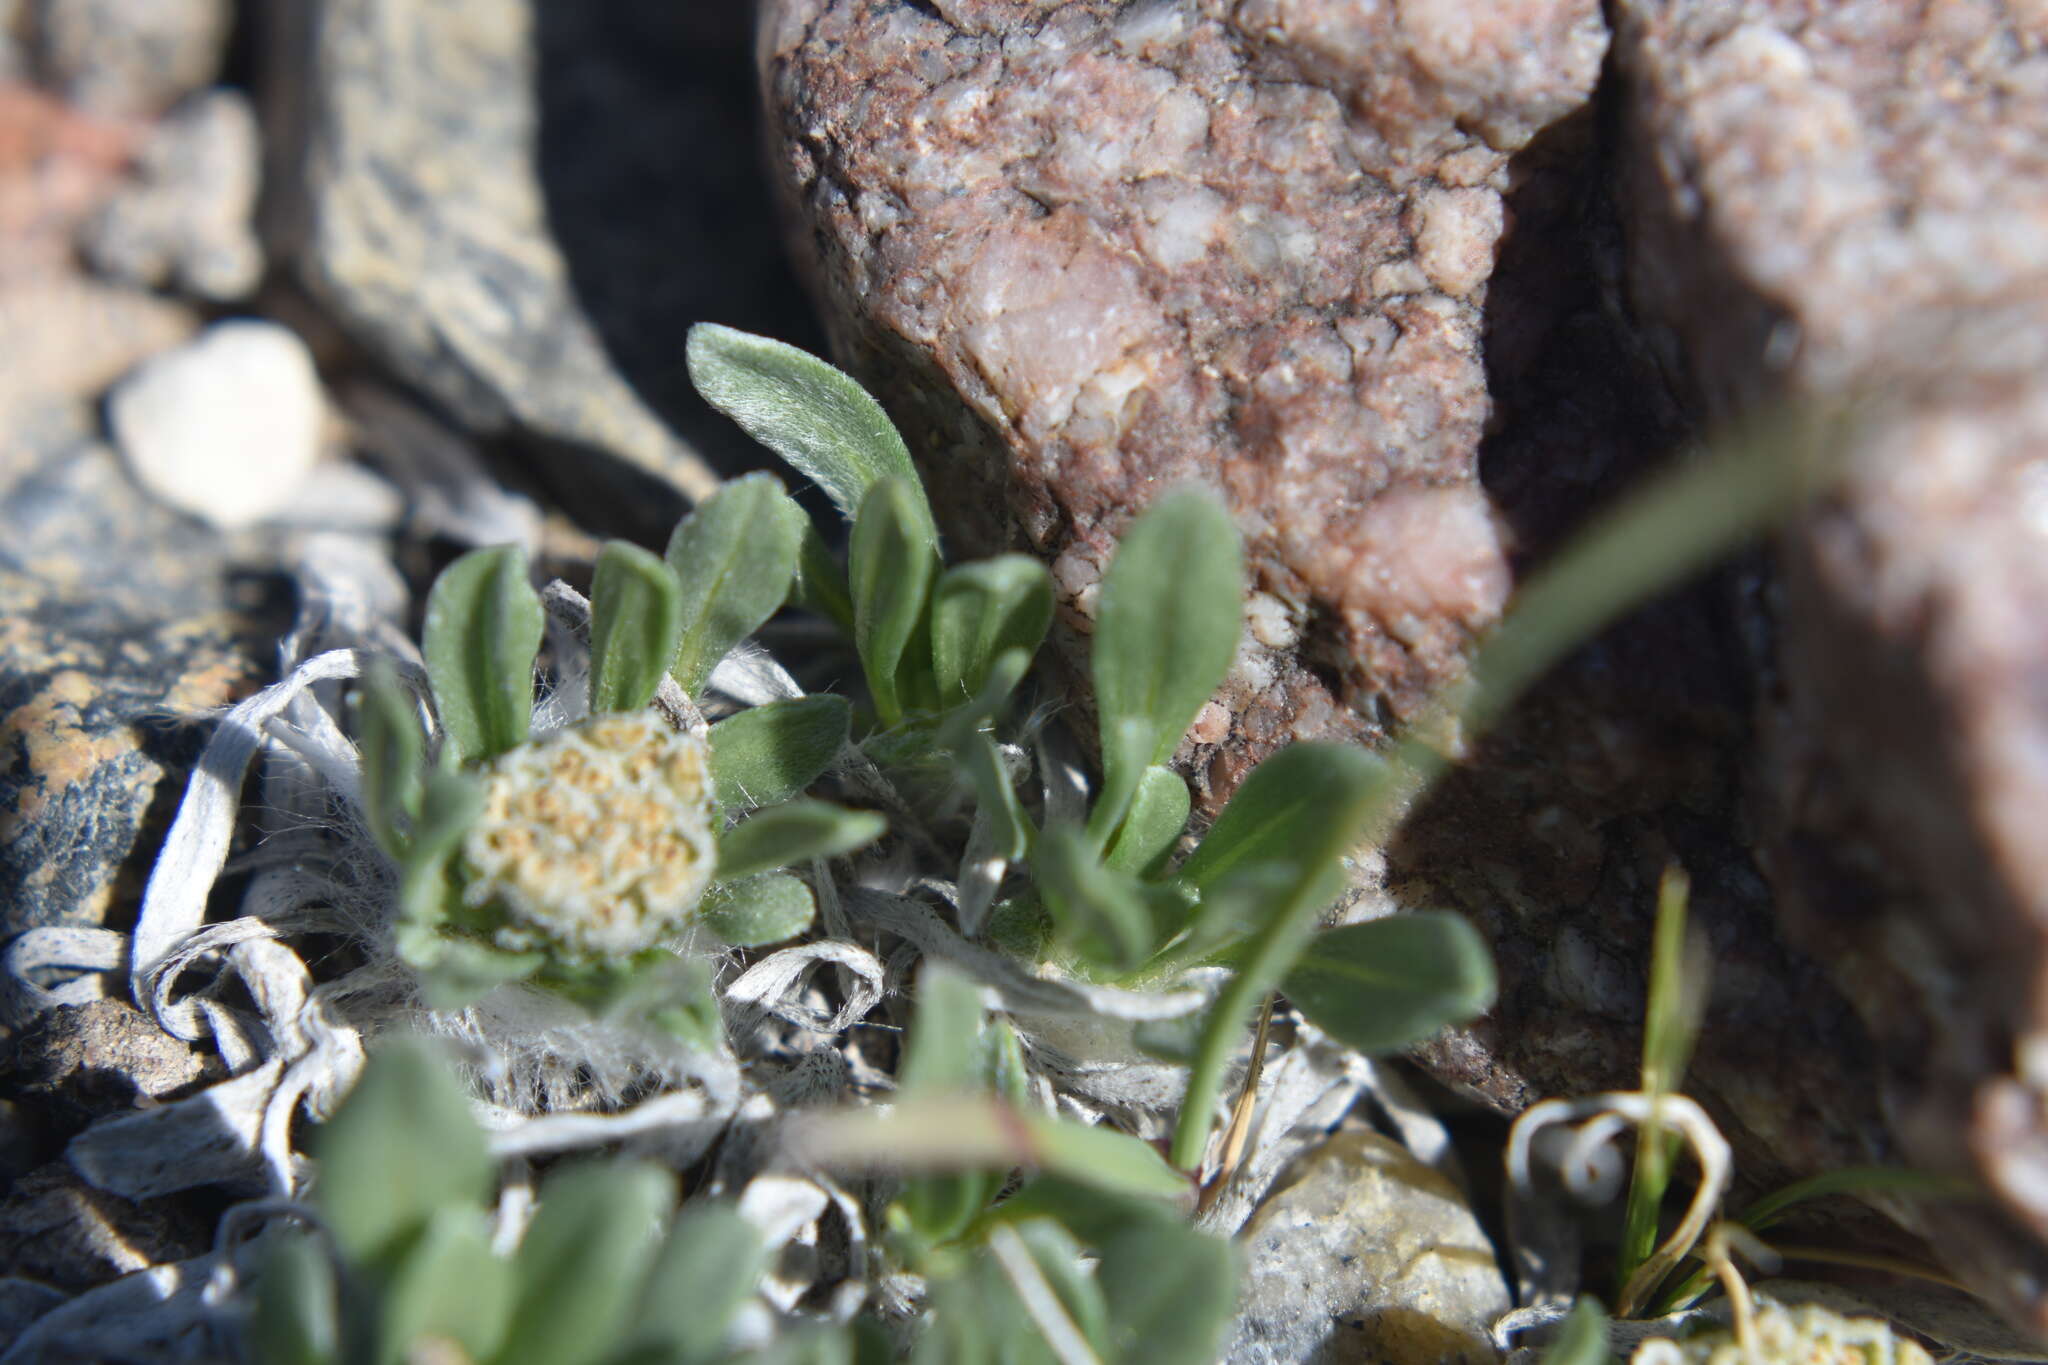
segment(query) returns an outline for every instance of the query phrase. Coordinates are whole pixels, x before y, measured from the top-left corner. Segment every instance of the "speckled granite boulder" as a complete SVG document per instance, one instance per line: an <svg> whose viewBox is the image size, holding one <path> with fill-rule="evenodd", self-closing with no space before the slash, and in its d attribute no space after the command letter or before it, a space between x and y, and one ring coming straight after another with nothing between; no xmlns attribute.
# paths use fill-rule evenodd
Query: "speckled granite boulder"
<svg viewBox="0 0 2048 1365"><path fill-rule="evenodd" d="M895 4L874 0L775 0L764 7L762 48L774 145L837 350L901 421L952 532L978 550L1021 545L1051 561L1071 628L1085 635L1095 584L1121 526L1161 487L1194 480L1222 491L1248 538L1255 580L1248 645L1223 694L1232 718L1188 758L1202 783L1227 792L1255 759L1300 734L1381 734L1462 667L1463 647L1496 616L1509 583L1502 529L1477 481L1476 454L1490 408L1480 355L1482 306L1503 221L1508 156L1587 99L1606 43L1597 4L1547 0L1510 4L1362 6L1305 0Z"/></svg>
<svg viewBox="0 0 2048 1365"><path fill-rule="evenodd" d="M2048 1332L2048 845L2039 832L2048 801L2048 481L2048 33L2039 5L1856 3L1818 7L1782 0L1624 1L1616 51L1625 90L1631 289L1658 346L1710 414L1743 410L1764 396L1885 402L1847 482L1786 545L1781 625L1783 685L1767 724L1766 851L1791 936L1830 966L1879 1046L1876 1082L1909 1162L1984 1179L1998 1205L1930 1205L1921 1215L1951 1265L2042 1334Z"/></svg>

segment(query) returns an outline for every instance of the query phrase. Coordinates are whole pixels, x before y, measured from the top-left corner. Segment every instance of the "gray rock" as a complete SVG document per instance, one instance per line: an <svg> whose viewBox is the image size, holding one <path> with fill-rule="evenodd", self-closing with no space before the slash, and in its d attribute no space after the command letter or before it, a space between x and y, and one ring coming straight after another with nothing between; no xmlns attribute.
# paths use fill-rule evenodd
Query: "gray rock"
<svg viewBox="0 0 2048 1365"><path fill-rule="evenodd" d="M221 302L244 298L259 282L265 261L252 224L259 185L261 147L255 117L245 94L220 88L182 104L152 129L139 154L134 183L124 186L83 229L79 246L96 272L122 283L150 288L170 286L197 297Z"/></svg>
<svg viewBox="0 0 2048 1365"><path fill-rule="evenodd" d="M1462 1193L1446 1176L1417 1160L1399 1145L1366 1131L1339 1133L1304 1159L1294 1181L1268 1199L1240 1235L1247 1261L1231 1343L1223 1357L1234 1365L1281 1365L1368 1360L1394 1365L1489 1365L1498 1358L1487 1329L1512 1303L1495 1251Z"/></svg>
<svg viewBox="0 0 2048 1365"><path fill-rule="evenodd" d="M236 528L260 521L290 504L318 459L325 401L308 347L291 330L264 320L242 319L218 322L188 344L151 358L119 383L108 398L108 422L135 480L161 501L221 528Z"/></svg>
<svg viewBox="0 0 2048 1365"><path fill-rule="evenodd" d="M220 1079L222 1072L218 1060L163 1032L155 1022L127 1003L109 999L48 1011L12 1041L12 1054L0 1076L0 1093L33 1111L35 1124L44 1140L65 1139L94 1119L169 1100L203 1080Z"/></svg>
<svg viewBox="0 0 2048 1365"><path fill-rule="evenodd" d="M1223 492L1249 542L1257 626L1222 696L1231 723L1181 756L1214 798L1228 793L1253 762L1294 737L1319 734L1383 735L1462 669L1465 646L1496 617L1509 584L1503 531L1478 481L1477 450L1490 411L1479 341L1512 153L1586 101L1606 42L1597 4L1537 3L1369 7L1305 0L1023 4L985 0L921 7L866 0L777 0L765 7L763 53L773 144L838 353L888 404L932 482L947 529L976 551L1025 547L1052 562L1078 673L1095 584L1123 525L1159 488L1195 481Z"/></svg>
<svg viewBox="0 0 2048 1365"><path fill-rule="evenodd" d="M151 847L204 737L189 717L239 699L266 679L289 600L280 581L232 567L229 546L216 535L150 501L127 479L112 451L95 441L76 410L55 408L0 440L0 703L6 765L0 776L0 882L11 889L0 912L0 935L39 925L119 923L132 909Z"/></svg>
<svg viewBox="0 0 2048 1365"><path fill-rule="evenodd" d="M233 19L232 0L28 0L39 75L80 106L106 115L153 115L214 80L223 61Z"/></svg>
<svg viewBox="0 0 2048 1365"><path fill-rule="evenodd" d="M292 0L270 15L277 59L269 73L266 117L281 150L272 164L280 211L271 225L276 248L350 332L396 375L421 388L476 432L519 434L580 462L574 480L602 477L601 456L622 460L694 498L715 486L712 472L658 420L613 367L575 296L564 260L548 231L547 207L535 169L534 15L523 0L491 0L451 7L410 0Z"/></svg>
<svg viewBox="0 0 2048 1365"><path fill-rule="evenodd" d="M90 1187L62 1163L51 1163L16 1182L0 1205L0 1275L37 1279L65 1289L80 1289L107 1282L130 1272L190 1257L205 1250L210 1239L205 1220L168 1201L132 1202Z"/></svg>
<svg viewBox="0 0 2048 1365"><path fill-rule="evenodd" d="M1916 1214L1953 1268L2037 1333L2048 1333L2048 977L2048 860L2037 830L2048 792L2048 648L2038 624L2048 605L2040 454L2048 433L2048 63L2036 12L1975 3L1921 9L1872 1L1817 8L1775 0L1621 4L1616 56L1630 97L1624 117L1631 290L1655 344L1709 414L1741 413L1768 399L1867 405L1876 417L1857 435L1845 484L1787 541L1780 625L1781 687L1767 712L1764 830L1788 936L1829 966L1877 1047L1856 1083L1877 1093L1910 1164L1981 1179L1998 1204L1932 1203Z"/></svg>
<svg viewBox="0 0 2048 1365"><path fill-rule="evenodd" d="M149 356L185 340L198 328L199 320L187 307L131 289L101 283L70 272L51 273L0 284L0 350L9 360L0 370L0 431L19 431L38 409L92 399L124 373Z"/></svg>

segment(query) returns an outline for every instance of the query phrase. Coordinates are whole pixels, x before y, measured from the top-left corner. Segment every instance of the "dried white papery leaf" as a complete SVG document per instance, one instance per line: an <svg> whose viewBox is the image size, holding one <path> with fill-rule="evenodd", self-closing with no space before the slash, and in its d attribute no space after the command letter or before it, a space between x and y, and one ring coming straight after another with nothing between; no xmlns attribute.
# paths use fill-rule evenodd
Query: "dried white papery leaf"
<svg viewBox="0 0 2048 1365"><path fill-rule="evenodd" d="M734 647L713 669L706 684L707 690L744 706L760 706L773 701L802 698L806 693L793 677L767 651L746 641Z"/></svg>
<svg viewBox="0 0 2048 1365"><path fill-rule="evenodd" d="M663 1094L617 1114L560 1114L526 1117L500 1109L485 1116L495 1123L489 1139L492 1155L498 1159L536 1157L626 1142L643 1151L651 1147L680 1166L689 1166L702 1157L730 1119L736 1105L718 1103L700 1089Z"/></svg>
<svg viewBox="0 0 2048 1365"><path fill-rule="evenodd" d="M1275 1181L1295 1159L1327 1140L1330 1132L1369 1087L1374 1075L1369 1062L1305 1024L1298 1024L1295 1044L1261 1071L1260 1093L1245 1154L1233 1178L1198 1220L1203 1229L1227 1236L1237 1233L1271 1191Z"/></svg>
<svg viewBox="0 0 2048 1365"><path fill-rule="evenodd" d="M207 1255L187 1261L150 1267L88 1290L32 1322L0 1356L0 1365L44 1365L48 1362L106 1359L150 1361L154 1365L212 1365L222 1357L217 1335L218 1311L206 1302L205 1294L218 1264L218 1257Z"/></svg>
<svg viewBox="0 0 2048 1365"><path fill-rule="evenodd" d="M94 1186L128 1199L145 1199L205 1185L222 1185L248 1192L271 1190L271 1180L259 1148L265 1107L284 1070L284 1060L276 1057L253 1070L184 1099L97 1122L74 1137L66 1149L67 1163Z"/></svg>
<svg viewBox="0 0 2048 1365"><path fill-rule="evenodd" d="M751 1008L817 1032L840 1033L864 1017L881 1001L885 970L873 953L855 944L829 939L779 950L760 961L725 986L722 995L727 1004ZM843 968L844 1000L830 1016L802 998L811 973L822 963Z"/></svg>
<svg viewBox="0 0 2048 1365"><path fill-rule="evenodd" d="M81 1005L108 996L108 975L121 971L128 960L128 937L116 931L86 926L36 926L19 933L0 953L0 1023L19 1030L45 1011L62 1006ZM36 980L36 976L76 974L57 984L45 987Z"/></svg>

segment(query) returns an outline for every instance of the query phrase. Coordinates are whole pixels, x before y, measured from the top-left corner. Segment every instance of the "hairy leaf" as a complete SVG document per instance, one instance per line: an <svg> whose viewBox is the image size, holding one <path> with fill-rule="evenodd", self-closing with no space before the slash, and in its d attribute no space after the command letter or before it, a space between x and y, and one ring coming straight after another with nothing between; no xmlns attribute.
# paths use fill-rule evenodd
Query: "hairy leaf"
<svg viewBox="0 0 2048 1365"><path fill-rule="evenodd" d="M544 630L544 608L528 580L527 555L515 545L470 551L442 571L429 593L423 631L423 650L438 714L448 739L458 757L475 760L494 756L527 739L534 692L533 668Z"/></svg>
<svg viewBox="0 0 2048 1365"><path fill-rule="evenodd" d="M724 882L783 867L806 858L841 856L872 842L886 832L887 820L873 812L852 810L807 798L763 809L727 831L719 846L719 877Z"/></svg>
<svg viewBox="0 0 2048 1365"><path fill-rule="evenodd" d="M722 1358L721 1348L733 1314L752 1296L769 1263L761 1234L730 1203L692 1203L678 1220L649 1273L639 1307L637 1323L629 1338L636 1350L661 1353L659 1358L670 1365L696 1365Z"/></svg>
<svg viewBox="0 0 2048 1365"><path fill-rule="evenodd" d="M1388 1053L1427 1039L1445 1026L1469 1020L1492 1006L1496 988L1493 961L1484 941L1462 916L1443 912L1415 912L1340 927L1317 935L1285 978L1282 990L1313 1024L1346 1045L1365 1053Z"/></svg>
<svg viewBox="0 0 2048 1365"><path fill-rule="evenodd" d="M782 803L802 793L828 769L846 745L851 721L851 706L843 697L824 694L771 702L739 712L710 728L710 764L720 804L730 811Z"/></svg>
<svg viewBox="0 0 2048 1365"><path fill-rule="evenodd" d="M423 1338L442 1338L460 1345L470 1360L488 1360L503 1341L512 1308L512 1266L492 1253L488 1218L480 1208L446 1207L436 1210L393 1268L382 1297L375 1359L382 1365L410 1365Z"/></svg>
<svg viewBox="0 0 2048 1365"><path fill-rule="evenodd" d="M670 670L687 694L699 692L715 667L736 644L759 628L786 601L798 563L804 520L774 477L758 472L728 482L677 525L664 555L682 585L683 625Z"/></svg>
<svg viewBox="0 0 2048 1365"><path fill-rule="evenodd" d="M359 744L363 766L362 801L365 822L383 850L395 859L409 843L420 814L424 741L416 705L388 659L378 658L366 669L359 690Z"/></svg>
<svg viewBox="0 0 2048 1365"><path fill-rule="evenodd" d="M1154 765L1143 769L1127 813L1103 859L1110 868L1138 875L1150 875L1171 853L1186 826L1191 810L1191 797L1185 780L1170 768Z"/></svg>
<svg viewBox="0 0 2048 1365"><path fill-rule="evenodd" d="M720 882L706 897L699 913L705 925L724 942L735 947L755 947L784 942L807 930L816 916L816 903L810 888L794 876L783 873L764 873L737 881Z"/></svg>
<svg viewBox="0 0 2048 1365"><path fill-rule="evenodd" d="M895 724L922 691L931 690L929 654L921 658L911 645L928 630L927 613L931 586L939 568L935 534L922 509L922 496L908 480L887 476L875 482L864 499L854 525L849 554L849 570L855 617L855 640L877 711L886 726Z"/></svg>
<svg viewBox="0 0 2048 1365"><path fill-rule="evenodd" d="M577 1166L554 1173L543 1187L538 1211L521 1244L515 1262L518 1303L499 1365L591 1365L609 1355L641 1298L641 1287L658 1249L654 1234L675 1200L675 1180L666 1172L647 1164L612 1162Z"/></svg>
<svg viewBox="0 0 2048 1365"><path fill-rule="evenodd" d="M1159 932L1143 889L1133 875L1103 865L1087 838L1074 827L1059 827L1042 834L1033 853L1033 866L1042 900L1052 915L1060 941L1090 961L1122 972L1139 965L1152 950Z"/></svg>
<svg viewBox="0 0 2048 1365"><path fill-rule="evenodd" d="M646 707L677 654L684 627L684 594L676 572L660 557L627 542L614 540L602 546L595 566L591 602L591 654L590 707L595 712L632 712Z"/></svg>
<svg viewBox="0 0 2048 1365"><path fill-rule="evenodd" d="M916 485L917 477L906 446L883 410L852 377L795 347L714 324L701 323L691 327L686 348L690 374L700 395L825 490L846 517L854 518L871 485L885 477L900 477Z"/></svg>
<svg viewBox="0 0 2048 1365"><path fill-rule="evenodd" d="M1127 754L1116 748L1104 752L1105 788L1114 791L1136 786L1137 774L1118 771L1118 765L1162 763L1173 753L1196 715L1222 681L1235 654L1242 627L1244 574L1241 540L1225 509L1210 493L1183 488L1161 496L1129 527L1101 583L1093 647L1093 672L1104 734L1126 720L1143 725L1146 744Z"/></svg>
<svg viewBox="0 0 2048 1365"><path fill-rule="evenodd" d="M931 627L933 664L942 703L955 703L974 696L988 680L991 665L1007 650L1021 649L1028 661L1043 641L1054 611L1051 576L1037 560L1022 554L1009 554L952 568L941 576L933 594Z"/></svg>
<svg viewBox="0 0 2048 1365"><path fill-rule="evenodd" d="M419 1042L400 1040L383 1045L370 1059L358 1083L334 1117L318 1130L313 1144L320 1166L314 1197L342 1252L355 1262L383 1257L422 1226L436 1208L479 1206L494 1182L495 1169L484 1137L453 1075Z"/></svg>
<svg viewBox="0 0 2048 1365"><path fill-rule="evenodd" d="M337 1283L329 1256L312 1234L288 1233L281 1236L268 1253L254 1288L254 1308L248 1334L263 1365L333 1365L341 1359L341 1331Z"/></svg>
<svg viewBox="0 0 2048 1365"><path fill-rule="evenodd" d="M1265 760L1246 779L1195 851L1179 869L1176 877L1206 895L1241 867L1260 862L1299 865L1310 859L1332 859L1346 850L1349 837L1333 834L1331 826L1363 794L1377 790L1388 778L1385 764L1365 751L1351 746L1305 743L1288 746Z"/></svg>

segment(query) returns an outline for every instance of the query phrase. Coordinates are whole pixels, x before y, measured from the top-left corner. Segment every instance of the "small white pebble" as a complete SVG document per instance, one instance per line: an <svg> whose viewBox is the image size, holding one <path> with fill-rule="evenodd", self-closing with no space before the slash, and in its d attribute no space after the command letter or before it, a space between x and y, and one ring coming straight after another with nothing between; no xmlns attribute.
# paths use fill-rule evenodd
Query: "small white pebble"
<svg viewBox="0 0 2048 1365"><path fill-rule="evenodd" d="M218 323L187 344L146 361L114 387L108 406L111 430L137 481L156 498L225 529L258 522L287 505L312 468L317 457L324 402L310 351L294 332L277 324L252 319Z"/></svg>

